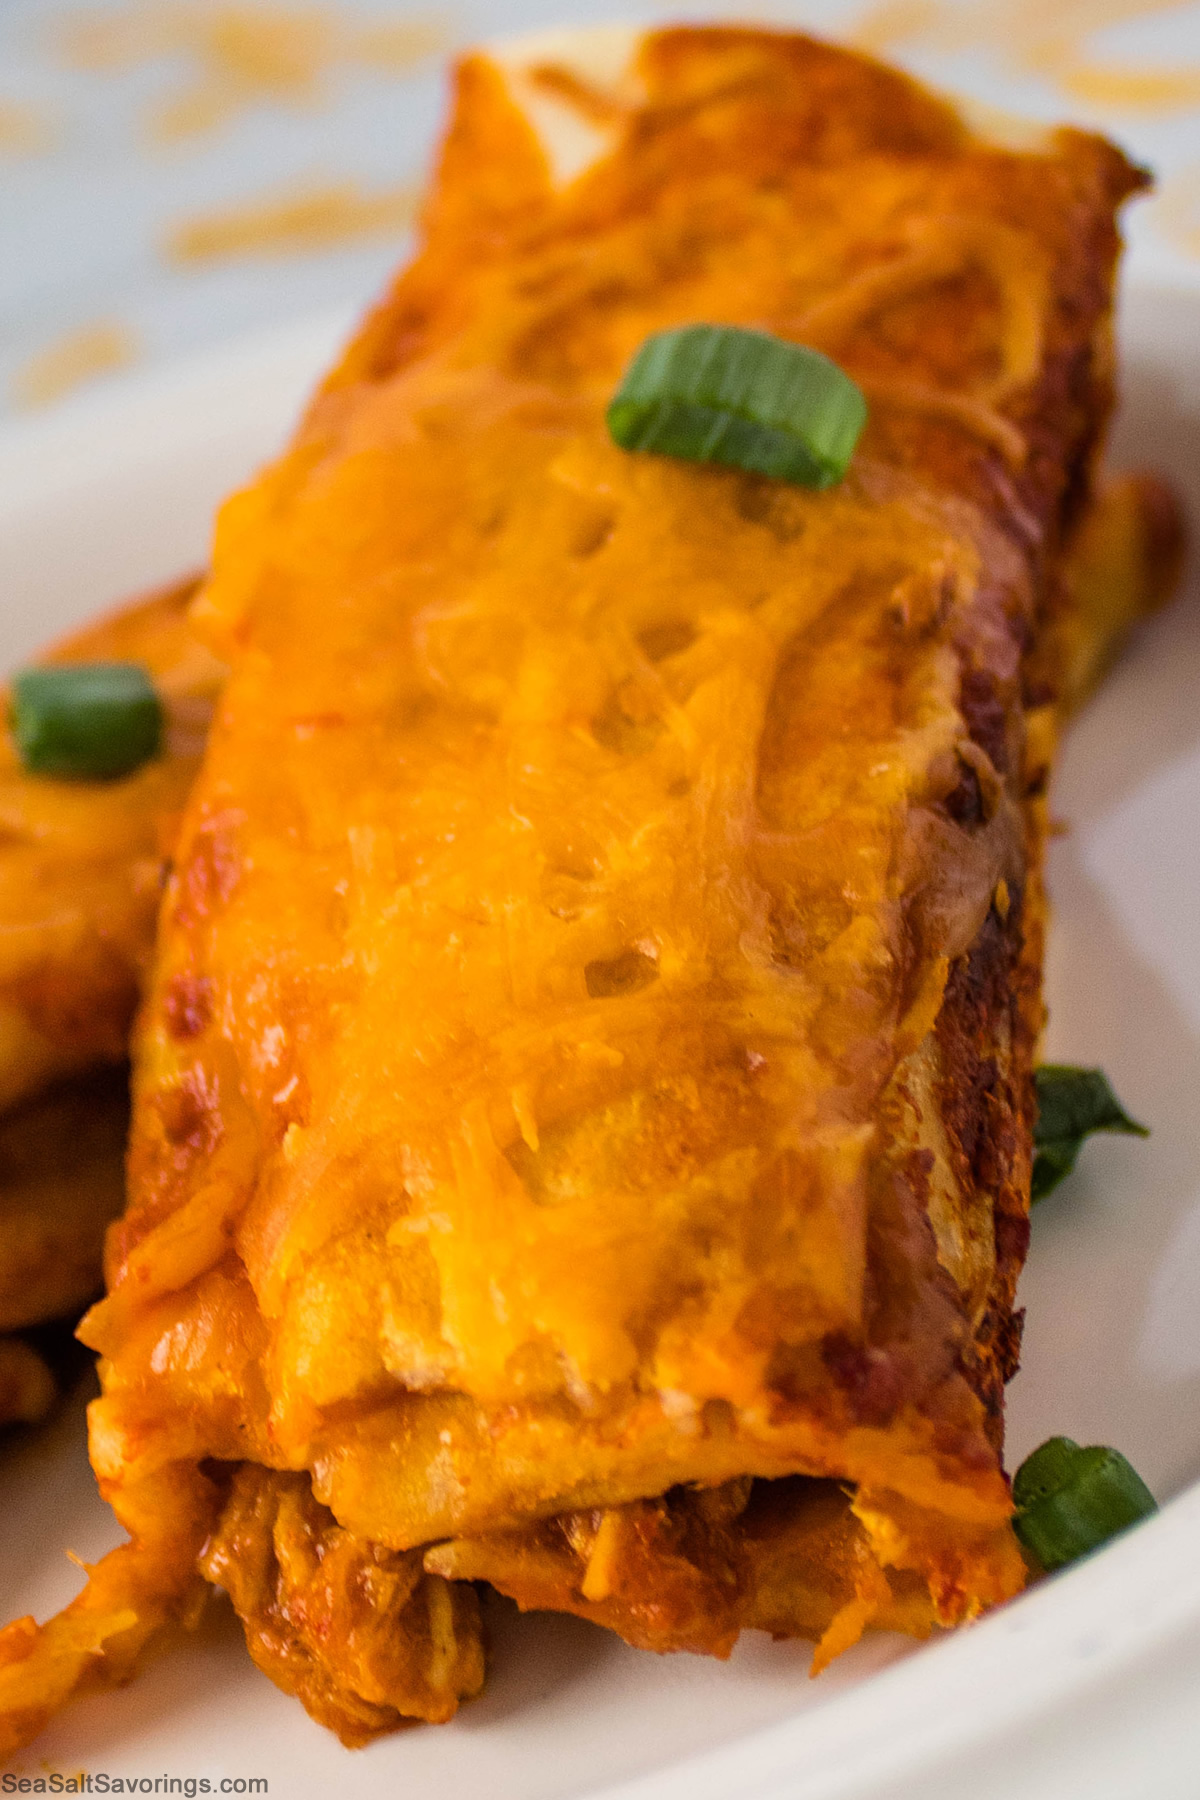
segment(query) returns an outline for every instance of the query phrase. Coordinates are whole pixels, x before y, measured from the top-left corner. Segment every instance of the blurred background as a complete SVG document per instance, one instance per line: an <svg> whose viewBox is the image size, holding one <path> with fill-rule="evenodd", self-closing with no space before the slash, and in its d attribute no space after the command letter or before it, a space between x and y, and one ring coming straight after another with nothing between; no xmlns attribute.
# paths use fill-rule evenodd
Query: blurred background
<svg viewBox="0 0 1200 1800"><path fill-rule="evenodd" d="M1157 172L1158 191L1130 211L1133 278L1190 286L1200 279L1200 5L1160 0L809 0L805 3L667 5L657 0L276 0L0 0L0 418L58 407L71 395L240 335L344 308L347 318L373 297L410 243L413 209L435 145L450 58L466 44L498 35L614 17L653 24L718 17L798 24L849 39L932 80L1009 111L1097 126Z"/></svg>

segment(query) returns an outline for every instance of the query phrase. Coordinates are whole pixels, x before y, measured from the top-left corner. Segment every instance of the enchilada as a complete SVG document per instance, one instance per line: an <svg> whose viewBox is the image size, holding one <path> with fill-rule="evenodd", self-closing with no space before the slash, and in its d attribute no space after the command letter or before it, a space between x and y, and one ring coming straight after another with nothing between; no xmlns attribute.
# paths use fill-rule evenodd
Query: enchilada
<svg viewBox="0 0 1200 1800"><path fill-rule="evenodd" d="M85 1329L105 1359L92 1460L132 1538L60 1620L12 1635L0 1699L21 1734L86 1677L123 1674L152 1634L193 1605L201 1573L228 1586L261 1662L352 1742L407 1716L442 1717L482 1678L471 1580L599 1619L639 1643L724 1652L744 1625L817 1636L823 1660L875 1621L922 1633L1003 1600L1023 1583L1001 1458L1002 1390L1020 1345L1014 1288L1027 1237L1044 783L1071 636L1063 549L1085 512L1110 395L1109 301L1117 206L1141 179L1109 145L1074 132L1020 151L977 137L950 106L870 61L783 33L684 29L652 34L597 79L563 59L467 60L421 252L321 391L290 454L226 509L197 618L232 672L184 824L138 1048L130 1212L109 1241L109 1294ZM623 367L649 331L704 318L822 348L867 392L871 421L845 483L821 495L728 470L625 455L605 435L602 412ZM556 170L535 127L543 104L575 112L589 156ZM352 1618L336 1608L368 1566L396 1575ZM333 1543L348 1572L335 1594L322 1576Z"/></svg>

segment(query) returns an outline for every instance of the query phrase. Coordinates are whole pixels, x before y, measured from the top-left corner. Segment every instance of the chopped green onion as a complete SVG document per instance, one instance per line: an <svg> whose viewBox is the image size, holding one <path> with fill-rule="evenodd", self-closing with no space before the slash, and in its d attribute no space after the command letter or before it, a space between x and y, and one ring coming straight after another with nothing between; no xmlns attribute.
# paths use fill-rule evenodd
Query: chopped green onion
<svg viewBox="0 0 1200 1800"><path fill-rule="evenodd" d="M130 773L158 753L162 734L162 707L151 682L141 665L118 662L36 667L19 673L13 680L12 730L23 765L29 772L65 779L110 779Z"/></svg>
<svg viewBox="0 0 1200 1800"><path fill-rule="evenodd" d="M1148 1137L1148 1130L1126 1114L1102 1070L1046 1063L1034 1073L1039 1112L1034 1130L1035 1153L1031 1194L1032 1201L1040 1200L1071 1172L1084 1139L1094 1132L1113 1132Z"/></svg>
<svg viewBox="0 0 1200 1800"><path fill-rule="evenodd" d="M830 486L843 477L868 414L861 390L837 365L817 351L757 331L701 324L651 335L638 351L609 407L607 417L611 437L624 449L729 465L818 489Z"/></svg>
<svg viewBox="0 0 1200 1800"><path fill-rule="evenodd" d="M1067 1437L1055 1437L1046 1441L1020 1465L1012 1485L1016 1510L1014 1529L1023 1546L1048 1573L1087 1555L1112 1538L1157 1510L1156 1500L1126 1458L1117 1451L1103 1446L1081 1447Z"/></svg>

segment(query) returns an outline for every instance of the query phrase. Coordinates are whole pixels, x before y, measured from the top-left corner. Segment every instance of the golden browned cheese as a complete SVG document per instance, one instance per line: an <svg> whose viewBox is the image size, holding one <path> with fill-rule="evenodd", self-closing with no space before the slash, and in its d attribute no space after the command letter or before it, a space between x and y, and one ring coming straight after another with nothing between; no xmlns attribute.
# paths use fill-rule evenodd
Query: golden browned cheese
<svg viewBox="0 0 1200 1800"><path fill-rule="evenodd" d="M189 578L127 605L82 629L46 655L46 660L129 659L150 667L169 707L168 758L119 783L64 784L21 771L8 739L0 753L6 839L0 850L0 904L10 959L5 999L0 999L0 1111L15 1104L61 1073L93 1061L116 1063L126 1056L130 1021L151 956L160 873L199 757L224 670L196 638L186 614L198 578ZM1159 478L1142 473L1111 478L1099 488L1069 548L1066 574L1076 603L1070 614L1072 690L1086 691L1130 625L1173 592L1179 571L1180 523L1176 498Z"/></svg>
<svg viewBox="0 0 1200 1800"><path fill-rule="evenodd" d="M17 1103L57 1074L91 1060L115 1063L126 1056L128 1027L152 953L157 891L164 859L180 817L224 671L198 641L186 617L197 579L189 577L86 626L47 655L46 660L129 659L150 667L169 704L168 760L119 783L72 785L29 775L19 768L9 743L4 774L9 839L0 851L0 894L7 940L18 947L10 972L7 1007L0 1001L0 1110ZM1111 477L1098 490L1069 547L1066 576L1073 596L1070 691L1083 696L1130 626L1172 593L1179 574L1181 526L1173 491L1152 474Z"/></svg>
<svg viewBox="0 0 1200 1800"><path fill-rule="evenodd" d="M27 774L7 732L0 735L0 1111L35 1093L58 1077L125 1060L132 1016L150 956L163 864L196 769L223 669L192 633L185 614L196 583L194 576L134 602L77 632L46 654L45 661L132 660L148 667L164 699L168 723L165 754L115 782L65 782Z"/></svg>
<svg viewBox="0 0 1200 1800"><path fill-rule="evenodd" d="M330 1693L444 1718L447 1688L397 1670L364 1695L360 1641L304 1631L307 1588L269 1565L249 1593L213 1546L241 1542L247 1492L377 1566L425 1550L429 1579L487 1577L528 1604L570 1605L644 1643L725 1651L743 1625L820 1635L823 1661L875 1620L919 1633L972 1616L1023 1583L1001 1458L1001 1393L1020 1344L1014 1287L1027 1240L1033 1045L1040 1023L1042 762L1026 762L1025 709L1039 711L1039 756L1064 666L1062 545L1083 512L1110 398L1109 311L1117 206L1140 178L1104 141L1071 131L1021 153L977 138L950 106L875 63L798 36L716 28L650 33L621 83L598 93L564 68L533 68L524 83L605 120L608 147L573 180L557 180L514 84L487 58L466 60L421 252L327 382L290 454L225 509L198 617L231 670L164 900L155 975L138 1042L130 1211L108 1242L109 1295L85 1326L104 1358L92 1462L134 1541L42 1636L21 1626L0 1702L13 1741L83 1678L127 1671L129 1646L192 1603L198 1539L213 1531L202 1569L228 1584L260 1661L336 1725ZM722 469L623 454L605 434L604 404L648 331L700 318L758 327L826 349L868 390L872 418L845 483L820 495ZM456 1633L458 1694L473 1692L478 1665ZM225 1492L212 1463L249 1465Z"/></svg>
<svg viewBox="0 0 1200 1800"><path fill-rule="evenodd" d="M50 880L18 882L11 862L8 929L40 934L48 912L69 903L92 928L74 932L75 952L61 963L54 978L62 1014L85 1020L91 1043L104 1034L109 1054L116 1042L113 1006L130 1010L152 951L152 913L137 906L126 922L126 991L122 999L97 974L96 943L104 938L121 869L110 862L103 885L94 881L96 851L112 824L115 798L125 820L112 848L128 852L128 893L143 898L147 890L146 845L164 852L179 819L188 764L197 754L218 674L187 626L184 607L194 584L185 581L88 627L59 650L60 657L116 655L150 661L171 703L173 764L167 777L92 788L93 828L56 842ZM103 1230L122 1206L124 1133L127 1113L123 1071L67 1081L0 1120L0 1333L77 1315L99 1286ZM1099 488L1069 546L1064 573L1074 604L1064 620L1069 636L1067 692L1082 699L1129 626L1169 595L1178 577L1181 539L1177 502L1161 480L1142 473L1111 478ZM34 1344L0 1338L0 1422L36 1420L46 1413L57 1391L53 1374ZM58 783L48 796L38 778L14 774L29 807L62 801ZM12 1064L6 1086L13 1093L40 1077L42 1062Z"/></svg>

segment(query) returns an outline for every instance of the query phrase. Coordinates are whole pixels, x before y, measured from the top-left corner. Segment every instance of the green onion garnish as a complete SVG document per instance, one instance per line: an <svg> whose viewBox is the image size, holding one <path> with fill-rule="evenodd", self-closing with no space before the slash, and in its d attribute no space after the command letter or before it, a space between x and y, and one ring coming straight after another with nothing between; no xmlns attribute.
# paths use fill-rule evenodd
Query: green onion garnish
<svg viewBox="0 0 1200 1800"><path fill-rule="evenodd" d="M1126 1458L1117 1451L1103 1446L1081 1447L1067 1437L1055 1437L1046 1441L1022 1463L1012 1483L1016 1512L1013 1526L1022 1544L1048 1573L1087 1555L1112 1538L1157 1510L1156 1500Z"/></svg>
<svg viewBox="0 0 1200 1800"><path fill-rule="evenodd" d="M1040 1200L1071 1172L1085 1137L1096 1132L1114 1132L1147 1137L1150 1132L1126 1114L1102 1070L1047 1063L1034 1072L1039 1114L1034 1131L1035 1153L1031 1193L1032 1201Z"/></svg>
<svg viewBox="0 0 1200 1800"><path fill-rule="evenodd" d="M732 466L819 489L830 486L844 475L868 412L860 389L837 365L818 352L757 331L722 326L696 325L651 335L638 351L609 407L607 417L611 437L625 449Z"/></svg>
<svg viewBox="0 0 1200 1800"><path fill-rule="evenodd" d="M99 662L87 664L37 667L18 673L12 684L12 729L21 761L29 772L65 779L110 779L130 773L158 753L162 735L162 707L149 678L140 664Z"/></svg>

